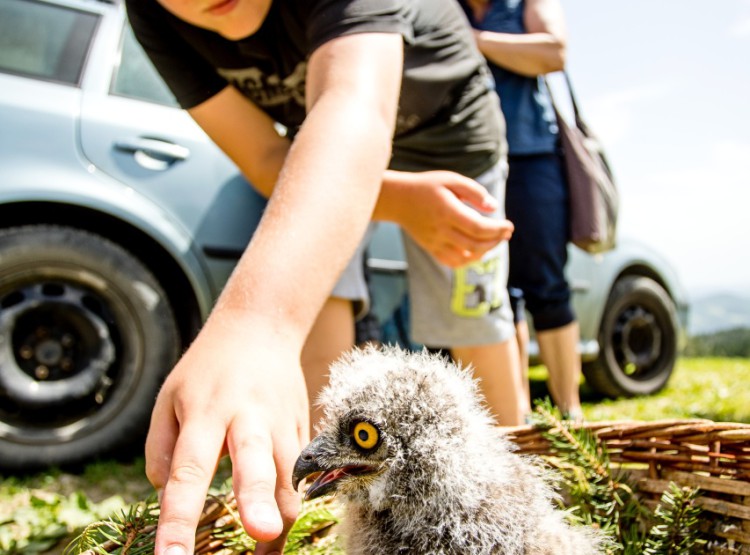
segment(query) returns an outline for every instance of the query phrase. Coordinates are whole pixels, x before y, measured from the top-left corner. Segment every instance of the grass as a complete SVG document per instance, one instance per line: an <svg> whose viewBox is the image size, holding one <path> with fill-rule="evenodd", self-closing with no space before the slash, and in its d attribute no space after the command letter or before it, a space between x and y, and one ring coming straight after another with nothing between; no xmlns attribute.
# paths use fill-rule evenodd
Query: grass
<svg viewBox="0 0 750 555"><path fill-rule="evenodd" d="M750 387L745 387L750 376L750 359L711 358L680 359L666 388L653 396L613 400L600 398L583 384L582 391L583 410L586 419L594 421L609 420L651 420L681 418L704 418L712 420L750 423ZM532 381L545 374L544 367L534 369Z"/></svg>
<svg viewBox="0 0 750 555"><path fill-rule="evenodd" d="M10 555L59 554L74 532L92 522L108 516L150 495L152 488L145 478L143 458L128 463L110 461L92 463L79 473L63 472L58 470L27 476L9 476L0 478L0 555Z"/></svg>
<svg viewBox="0 0 750 555"><path fill-rule="evenodd" d="M585 417L590 420L630 419L637 420L649 420L679 418L704 418L716 421L722 421L750 423L750 388L747 384L750 373L750 359L683 359L679 361L675 372L665 389L654 396L617 400L602 400L598 402L587 402L584 408Z"/></svg>
<svg viewBox="0 0 750 555"><path fill-rule="evenodd" d="M144 476L143 458L136 458L128 463L108 461L89 464L80 473L68 473L57 470L29 476L0 476L0 555L59 554L71 534L83 525L149 496L151 488ZM680 359L668 386L660 393L648 397L612 400L602 399L584 385L582 389L583 410L586 420L649 420L683 418L706 418L717 421L750 422L750 387L746 386L750 372L750 359L710 358ZM536 399L548 395L545 383L546 371L542 366L530 369L531 390ZM219 480L227 476L228 468L221 466Z"/></svg>

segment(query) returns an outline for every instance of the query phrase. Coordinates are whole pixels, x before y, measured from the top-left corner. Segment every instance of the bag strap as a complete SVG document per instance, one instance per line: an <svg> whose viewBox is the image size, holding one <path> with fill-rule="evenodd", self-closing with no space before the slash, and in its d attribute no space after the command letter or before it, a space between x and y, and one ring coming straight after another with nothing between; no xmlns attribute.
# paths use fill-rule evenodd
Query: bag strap
<svg viewBox="0 0 750 555"><path fill-rule="evenodd" d="M583 122L575 95L570 77L567 71L563 70L563 73L569 93L576 123L579 128L586 125Z"/></svg>
<svg viewBox="0 0 750 555"><path fill-rule="evenodd" d="M572 86L571 79L566 70L562 71L566 82L573 110L575 125L584 137L595 139L596 137L586 123L583 121ZM547 89L550 99L558 121L558 127L563 125L569 127L563 118L559 109L555 102L553 93L546 76L541 76ZM596 142L599 146L599 156L610 178L614 180L608 160L597 138Z"/></svg>
<svg viewBox="0 0 750 555"><path fill-rule="evenodd" d="M570 99L576 126L586 134L590 134L588 127L583 120L572 85L570 77L566 70L561 70L565 80ZM556 113L561 114L555 101L553 92L549 82L546 76L542 76L542 79L545 85L553 107Z"/></svg>

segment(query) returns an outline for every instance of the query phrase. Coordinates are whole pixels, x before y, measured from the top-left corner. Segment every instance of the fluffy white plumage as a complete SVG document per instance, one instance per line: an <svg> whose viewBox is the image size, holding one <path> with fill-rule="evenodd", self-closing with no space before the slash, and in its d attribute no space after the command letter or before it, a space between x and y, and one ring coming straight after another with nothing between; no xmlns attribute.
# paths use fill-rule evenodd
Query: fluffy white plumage
<svg viewBox="0 0 750 555"><path fill-rule="evenodd" d="M336 490L346 503L346 520L343 526L348 555L416 554L425 555L492 554L523 555L587 555L600 553L598 536L590 529L570 526L553 503L555 492L542 465L535 459L517 455L482 405L478 389L470 374L436 355L406 352L395 348L368 349L351 353L332 366L330 383L320 397L326 413L318 436L301 454L294 471L295 485L310 473L323 472L307 491L308 498Z"/></svg>

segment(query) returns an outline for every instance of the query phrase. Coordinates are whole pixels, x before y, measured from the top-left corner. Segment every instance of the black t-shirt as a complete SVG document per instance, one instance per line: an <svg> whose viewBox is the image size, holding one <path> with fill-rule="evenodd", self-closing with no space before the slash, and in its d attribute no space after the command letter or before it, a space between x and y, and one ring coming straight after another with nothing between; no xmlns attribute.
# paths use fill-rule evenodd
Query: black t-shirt
<svg viewBox="0 0 750 555"><path fill-rule="evenodd" d="M363 32L399 33L404 39L404 71L390 168L407 171L449 169L474 177L492 166L505 151L504 123L484 60L476 48L465 16L454 0L274 0L266 19L256 33L242 40L229 40L216 33L183 22L160 6L157 0L127 0L128 15L136 35L183 108L193 107L213 96L229 84L234 86L273 118L294 132L305 119L305 84L307 61L316 48L333 38Z"/></svg>

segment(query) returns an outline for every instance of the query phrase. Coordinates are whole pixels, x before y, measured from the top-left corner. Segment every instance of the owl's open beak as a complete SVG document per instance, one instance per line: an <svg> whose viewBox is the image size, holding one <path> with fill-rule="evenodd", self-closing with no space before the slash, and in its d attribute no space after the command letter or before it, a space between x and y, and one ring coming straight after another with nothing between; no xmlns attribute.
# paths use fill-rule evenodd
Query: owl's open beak
<svg viewBox="0 0 750 555"><path fill-rule="evenodd" d="M311 500L336 490L342 478L364 474L372 473L374 469L370 466L352 465L340 467L334 467L320 463L319 448L321 443L319 435L302 452L298 458L293 469L292 482L294 489L297 490L300 483L306 478L317 473L320 473L315 480L308 488L304 496L304 500Z"/></svg>
<svg viewBox="0 0 750 555"><path fill-rule="evenodd" d="M317 460L313 440L302 452L295 463L292 476L292 483L295 490L297 490L300 483L309 476L323 470Z"/></svg>
<svg viewBox="0 0 750 555"><path fill-rule="evenodd" d="M321 436L317 436L311 443L307 445L298 458L293 469L292 482L294 489L297 490L301 482L306 478L317 473L322 473L318 478L308 489L305 496L305 500L314 498L334 489L334 481L328 480L323 483L321 479L325 474L326 468L320 464L319 459Z"/></svg>
<svg viewBox="0 0 750 555"><path fill-rule="evenodd" d="M319 454L320 440L320 436L317 437L302 452L298 458L293 469L292 482L294 489L297 490L300 483L306 478L315 474L319 474L314 482L310 485L305 494L305 500L309 500L323 495L331 491L335 490L337 479L341 477L338 469L332 468L328 468L320 463Z"/></svg>

